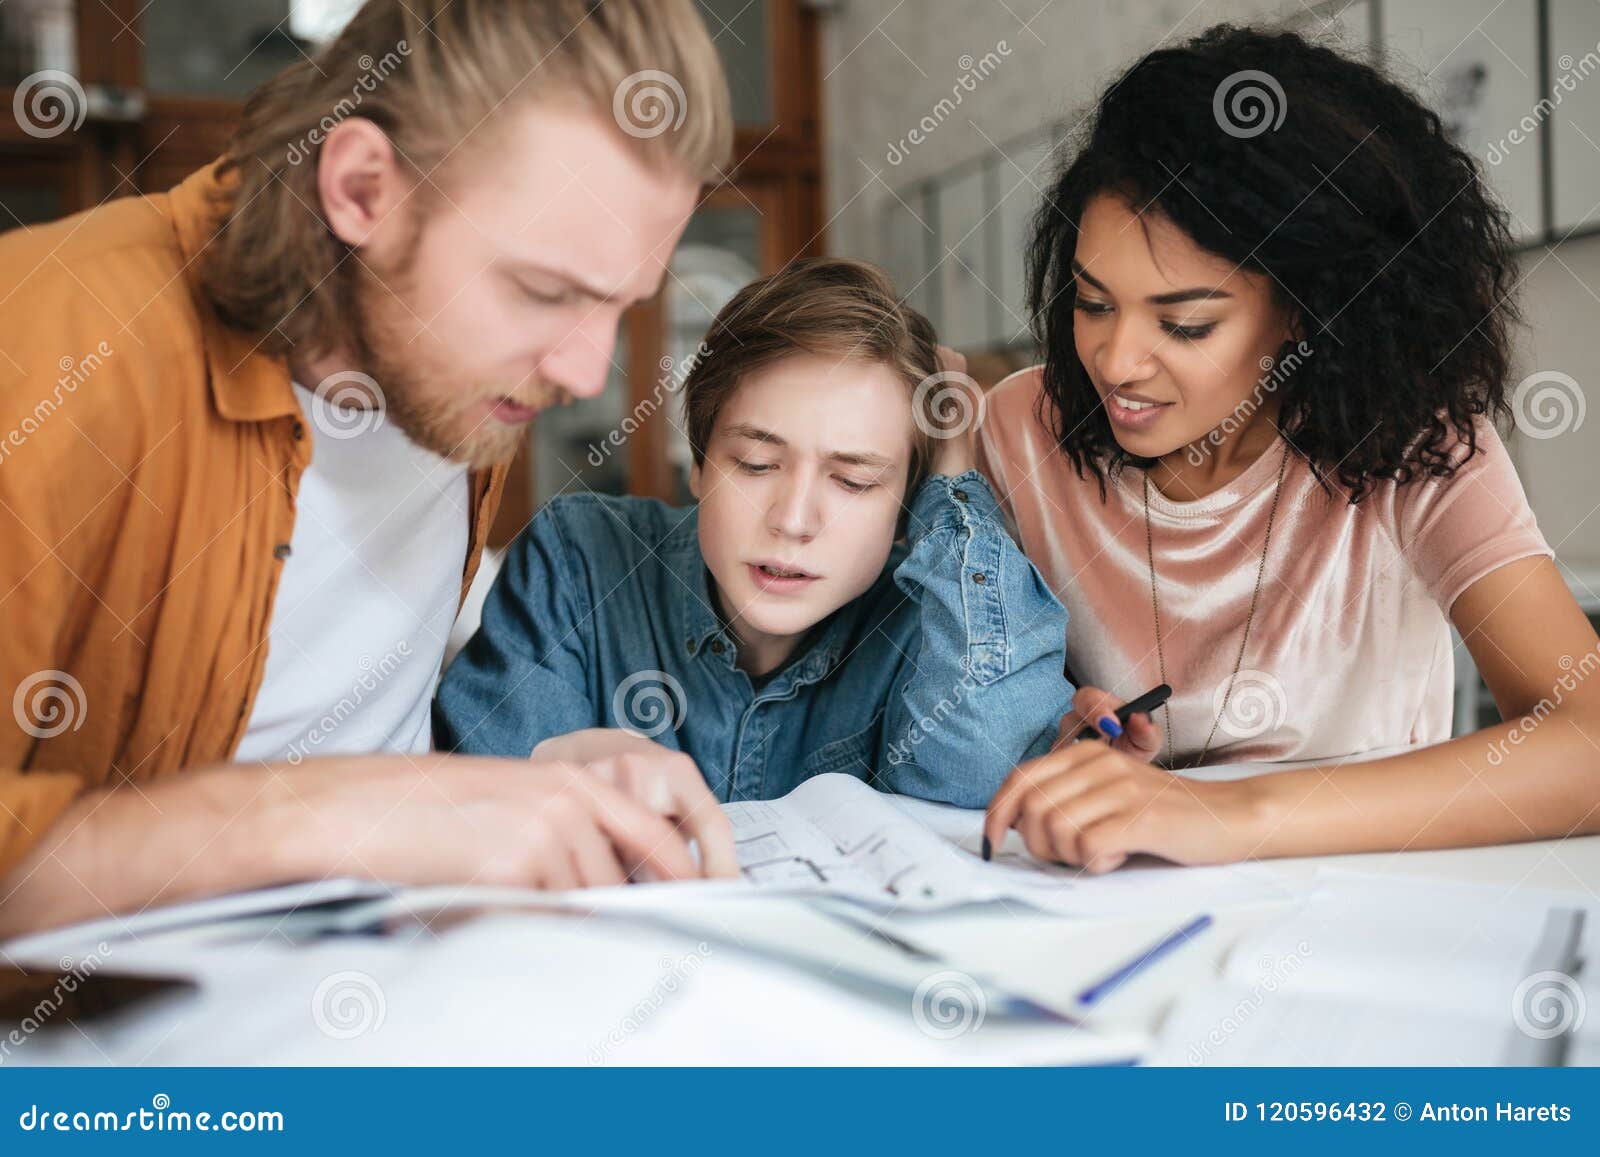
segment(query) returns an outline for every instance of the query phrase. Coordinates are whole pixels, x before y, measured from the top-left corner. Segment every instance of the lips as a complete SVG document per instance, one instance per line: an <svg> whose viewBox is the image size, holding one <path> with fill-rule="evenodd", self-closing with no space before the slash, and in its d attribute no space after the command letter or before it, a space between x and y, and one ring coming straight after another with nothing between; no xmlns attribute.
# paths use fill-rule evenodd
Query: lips
<svg viewBox="0 0 1600 1157"><path fill-rule="evenodd" d="M1105 399L1105 408L1110 419L1116 425L1129 430L1139 431L1149 429L1173 403L1159 401L1138 395L1113 390Z"/></svg>
<svg viewBox="0 0 1600 1157"><path fill-rule="evenodd" d="M756 586L762 590L777 593L791 593L804 589L820 577L794 565L773 560L746 563L746 568Z"/></svg>
<svg viewBox="0 0 1600 1157"><path fill-rule="evenodd" d="M491 402L491 415L503 423L510 425L520 425L532 421L539 412L539 407L519 404L506 397L501 397Z"/></svg>

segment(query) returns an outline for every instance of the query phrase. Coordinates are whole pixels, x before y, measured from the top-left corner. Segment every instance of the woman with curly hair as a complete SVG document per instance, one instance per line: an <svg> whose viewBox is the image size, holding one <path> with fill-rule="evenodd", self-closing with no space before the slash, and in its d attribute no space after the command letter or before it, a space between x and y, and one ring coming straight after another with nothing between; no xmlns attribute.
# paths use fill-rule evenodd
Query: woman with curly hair
<svg viewBox="0 0 1600 1157"><path fill-rule="evenodd" d="M1084 141L1046 191L1029 253L1030 305L1046 359L993 391L979 449L1027 551L1069 608L1068 666L1079 685L1063 737L1089 722L1105 739L1067 745L1017 768L991 803L985 836L996 842L1015 826L1033 854L1107 871L1141 851L1181 862L1486 844L1600 831L1600 659L1596 636L1557 571L1493 421L1506 415L1514 273L1508 228L1473 159L1450 141L1435 114L1380 72L1291 34L1222 27L1139 60L1098 98ZM1508 722L1451 741L1453 622ZM1110 711L1158 682L1175 688L1161 721L1135 714L1122 729ZM1223 762L1295 763L1298 767L1244 778L1175 773Z"/></svg>

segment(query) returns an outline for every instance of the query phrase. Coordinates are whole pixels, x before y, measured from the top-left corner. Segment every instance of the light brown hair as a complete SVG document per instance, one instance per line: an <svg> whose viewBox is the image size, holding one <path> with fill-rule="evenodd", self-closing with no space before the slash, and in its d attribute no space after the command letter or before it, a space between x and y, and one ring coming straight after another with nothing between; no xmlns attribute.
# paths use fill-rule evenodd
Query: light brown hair
<svg viewBox="0 0 1600 1157"><path fill-rule="evenodd" d="M506 111L537 101L592 109L610 119L653 166L674 167L705 184L719 179L732 151L733 120L726 82L718 53L692 0L368 0L333 42L260 87L248 102L220 172L237 183L199 267L203 286L222 320L263 337L263 347L274 353L320 354L342 336L354 314L358 264L320 217L316 172L319 143L345 117L361 116L386 132L401 163L415 180L413 220L419 222L434 198L434 169L443 184L463 155L494 147L493 122Z"/></svg>
<svg viewBox="0 0 1600 1157"><path fill-rule="evenodd" d="M911 404L930 408L931 391L918 388L938 370L936 331L926 317L903 303L888 276L874 265L849 259L819 258L790 264L777 273L744 286L719 312L683 384L687 437L696 463L703 463L720 412L746 376L787 356L807 354L849 358L885 365L897 372L906 384ZM930 471L934 440L930 432L944 424L934 411L914 422L912 456L905 493L908 500Z"/></svg>

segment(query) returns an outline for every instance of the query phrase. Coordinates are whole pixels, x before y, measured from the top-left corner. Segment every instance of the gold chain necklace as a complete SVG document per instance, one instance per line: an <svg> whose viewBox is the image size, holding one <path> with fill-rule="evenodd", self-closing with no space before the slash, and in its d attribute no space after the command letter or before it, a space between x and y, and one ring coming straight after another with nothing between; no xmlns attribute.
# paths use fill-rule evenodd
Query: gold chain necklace
<svg viewBox="0 0 1600 1157"><path fill-rule="evenodd" d="M1221 721L1225 717L1234 685L1240 672L1263 583L1271 536L1282 492L1282 486L1289 458L1289 448L1286 443L1281 461L1263 544L1261 559L1237 657L1225 691L1223 702L1194 767L1203 765ZM1143 501L1147 538L1147 551L1160 681L1167 683L1161 632L1150 506L1150 478L1147 470L1144 475ZM1166 714L1169 770L1176 770L1175 741L1170 700L1165 708Z"/></svg>

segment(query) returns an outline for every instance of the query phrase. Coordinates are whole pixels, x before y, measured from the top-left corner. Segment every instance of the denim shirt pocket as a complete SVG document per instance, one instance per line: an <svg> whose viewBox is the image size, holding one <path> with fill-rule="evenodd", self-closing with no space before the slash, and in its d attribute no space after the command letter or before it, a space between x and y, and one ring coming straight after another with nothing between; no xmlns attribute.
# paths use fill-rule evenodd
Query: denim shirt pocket
<svg viewBox="0 0 1600 1157"><path fill-rule="evenodd" d="M826 744L806 757L801 766L801 781L823 774L841 772L864 780L869 778L873 769L876 741L883 714L880 710L865 728L853 734Z"/></svg>

